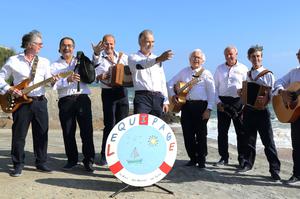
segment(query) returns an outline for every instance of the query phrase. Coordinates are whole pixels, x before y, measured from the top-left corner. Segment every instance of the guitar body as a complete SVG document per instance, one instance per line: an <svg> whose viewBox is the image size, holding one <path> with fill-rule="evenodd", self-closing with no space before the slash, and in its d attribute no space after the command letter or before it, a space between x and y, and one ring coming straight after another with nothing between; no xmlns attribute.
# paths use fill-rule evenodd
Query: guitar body
<svg viewBox="0 0 300 199"><path fill-rule="evenodd" d="M31 103L32 101L33 100L29 97L27 97L27 94L31 92L33 90L39 87L51 82L52 78L52 77L49 78L45 80L30 86L27 85L29 85L31 81L30 79L26 79L24 80L19 84L13 87L23 92L23 96L16 98L12 96L13 95L7 93L3 95L0 95L0 104L3 111L4 112L8 113L12 113L16 111L22 104ZM65 78L74 73L72 72L74 71L66 71L68 72L63 72L56 75L61 78Z"/></svg>
<svg viewBox="0 0 300 199"><path fill-rule="evenodd" d="M169 106L169 110L176 113L180 112L180 111L182 107L186 102L186 97L190 89L190 87L186 87L188 88L183 89L182 92L176 92L178 97L178 103L176 103L172 100L174 99L169 99L170 104ZM174 85L174 89L177 88L176 90L180 90L185 87L186 85L186 83L185 82L181 82L179 81Z"/></svg>
<svg viewBox="0 0 300 199"><path fill-rule="evenodd" d="M274 110L279 121L283 123L289 123L293 122L299 118L300 114L300 97L298 93L297 96L297 100L291 103L286 107L283 101L283 99L281 95L274 96L272 100ZM287 90L293 92L298 92L299 94L300 86L300 82L295 82L291 84L290 84Z"/></svg>
<svg viewBox="0 0 300 199"><path fill-rule="evenodd" d="M14 97L10 94L7 93L3 95L0 95L0 102L2 110L7 113L12 113L16 111L21 105L27 103L31 103L32 101L32 99L27 97L26 95L16 98ZM17 88L18 90L22 90L28 86L30 82L30 79L25 79L19 84L13 87L13 88Z"/></svg>

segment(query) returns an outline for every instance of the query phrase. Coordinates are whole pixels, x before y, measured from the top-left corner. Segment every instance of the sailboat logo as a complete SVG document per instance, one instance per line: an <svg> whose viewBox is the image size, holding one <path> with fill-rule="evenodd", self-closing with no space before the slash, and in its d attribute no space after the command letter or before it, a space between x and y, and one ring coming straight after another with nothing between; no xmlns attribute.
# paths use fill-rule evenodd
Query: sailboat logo
<svg viewBox="0 0 300 199"><path fill-rule="evenodd" d="M128 164L141 164L143 160L140 156L136 147L135 147L131 153L131 154L130 158L132 159L126 160Z"/></svg>

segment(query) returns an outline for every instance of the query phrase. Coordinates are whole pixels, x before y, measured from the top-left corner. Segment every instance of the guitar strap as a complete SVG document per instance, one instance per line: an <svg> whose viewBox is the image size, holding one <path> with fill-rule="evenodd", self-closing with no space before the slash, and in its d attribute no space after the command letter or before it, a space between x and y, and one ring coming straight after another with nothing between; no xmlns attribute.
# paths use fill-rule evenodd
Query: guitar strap
<svg viewBox="0 0 300 199"><path fill-rule="evenodd" d="M192 80L189 82L192 84L188 85L187 89L188 87L188 92L191 90L194 85L200 81L200 78L199 77L201 76L205 69L204 68L203 66L200 70L193 75L192 76ZM178 93L176 92L175 92L176 94ZM198 81L193 81L196 80ZM191 83L192 82L194 83Z"/></svg>
<svg viewBox="0 0 300 199"><path fill-rule="evenodd" d="M190 85L189 92L195 84L200 80L199 77L201 76L205 69L203 66L199 71L194 74L192 79L194 79L198 78L198 79L195 83Z"/></svg>
<svg viewBox="0 0 300 199"><path fill-rule="evenodd" d="M35 76L38 62L39 61L38 56L35 56L34 60L33 61L31 72L30 78L32 82L33 81Z"/></svg>

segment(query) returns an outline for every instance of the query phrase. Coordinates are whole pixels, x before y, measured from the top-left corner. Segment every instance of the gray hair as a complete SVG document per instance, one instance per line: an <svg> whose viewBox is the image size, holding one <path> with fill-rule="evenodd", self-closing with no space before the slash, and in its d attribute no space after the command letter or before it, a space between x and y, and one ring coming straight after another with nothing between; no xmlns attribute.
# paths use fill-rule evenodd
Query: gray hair
<svg viewBox="0 0 300 199"><path fill-rule="evenodd" d="M204 53L203 53L201 49L195 49L190 53L189 58L190 60L191 58L193 53L198 52L199 52L202 58L204 64L205 60L206 62L206 57Z"/></svg>
<svg viewBox="0 0 300 199"><path fill-rule="evenodd" d="M143 30L139 35L138 39L138 43L141 44L141 40L144 36L150 34L148 35L153 35L153 32L151 30L147 29L145 30Z"/></svg>
<svg viewBox="0 0 300 199"><path fill-rule="evenodd" d="M26 49L29 45L30 44L36 40L38 38L42 39L42 35L39 31L35 30L32 30L32 31L24 35L23 34L21 48L22 48Z"/></svg>
<svg viewBox="0 0 300 199"><path fill-rule="evenodd" d="M224 54L225 54L227 50L234 49L235 49L236 53L238 53L238 49L233 45L231 45L227 46L224 50Z"/></svg>
<svg viewBox="0 0 300 199"><path fill-rule="evenodd" d="M252 54L256 52L256 51L260 51L262 55L263 50L263 46L261 46L257 44L258 45L252 46L248 49L247 55L248 53L248 59L251 55Z"/></svg>

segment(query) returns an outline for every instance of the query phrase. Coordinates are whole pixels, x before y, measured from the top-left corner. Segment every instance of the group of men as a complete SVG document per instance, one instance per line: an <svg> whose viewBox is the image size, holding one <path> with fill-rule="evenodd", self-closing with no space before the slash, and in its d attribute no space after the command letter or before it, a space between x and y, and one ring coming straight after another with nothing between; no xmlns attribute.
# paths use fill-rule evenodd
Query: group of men
<svg viewBox="0 0 300 199"><path fill-rule="evenodd" d="M257 45L248 48L248 58L252 65L250 70L243 64L237 60L238 51L236 47L232 46L226 47L224 51L225 63L219 65L213 75L202 66L205 61L205 54L199 49L194 50L190 55L189 59L190 65L179 72L168 82L169 95L171 96L171 103L177 104L182 101L181 97L184 96L186 101L182 103L181 112L181 122L185 145L190 161L186 163L186 166L198 166L202 171L205 167L207 152L207 122L210 117L210 113L214 104L217 104L218 136L218 150L221 157L213 166L228 165L229 161L228 142L228 131L232 120L235 129L237 140L238 162L238 172L246 172L252 169L255 161L257 132L258 132L264 146L265 154L269 163L269 170L272 180L277 181L281 181L280 172L280 162L278 158L276 147L274 142L270 116L270 112L267 105L270 101L273 95L281 95L285 104L290 104L296 99L292 92L286 90L291 83L300 81L300 67L295 68L276 82L273 73L262 65L263 48ZM297 120L291 123L293 156L294 167L293 168L293 175L285 182L291 184L300 183L300 178L299 149L300 137L296 132L300 124L300 117ZM246 98L243 86L243 82L254 82L259 85L268 88L265 92L257 97L258 108L242 101L242 97ZM180 88L178 82L186 82L188 91L183 96L184 90ZM297 55L300 64L300 49Z"/></svg>
<svg viewBox="0 0 300 199"><path fill-rule="evenodd" d="M245 172L252 169L255 160L257 131L259 132L269 164L269 169L272 179L276 181L280 180L280 162L277 155L270 118L270 113L267 106L261 110L245 105L241 102L242 81L254 81L259 84L273 88L264 96L260 96L262 102L266 97L270 99L273 91L274 95L281 94L286 104L293 100L292 94L285 89L293 82L300 81L300 67L294 69L276 82L272 72L262 66L262 46L253 46L248 51L248 58L252 65L251 70L237 60L238 49L233 46L226 47L224 53L226 62L217 67L214 75L208 70L203 67L206 58L204 53L199 49L193 50L189 57L190 65L184 68L167 83L162 63L173 57L173 53L170 49L157 56L153 54L154 36L151 30L144 30L139 34L138 41L140 48L138 52L128 56L115 50L115 37L110 34L105 35L97 45L92 45L94 53L92 60L96 68L96 81L100 82L104 124L103 136L101 152L100 165L106 165L105 152L106 141L110 132L116 123L129 115L128 93L126 88L121 86L116 87L105 83L110 77L110 67L119 63L129 66L132 77L135 94L134 101L134 113L146 113L161 117L163 113L169 110L169 103L181 105L181 122L186 150L190 160L186 166L197 166L201 169L205 168L207 152L207 123L214 105L217 104L218 132L218 148L221 158L214 165L227 165L229 161L228 144L228 131L232 119L237 136L238 159L240 172ZM15 55L9 58L0 71L0 94L8 93L15 98L24 97L24 92L8 84L4 81L13 76L13 85L19 85L24 79L31 78L30 86L50 77L51 85L58 93L59 116L62 129L67 161L63 169L70 170L78 164L78 153L75 136L77 122L80 129L80 136L82 140L83 165L88 172L92 172L95 155L93 136L91 101L89 97L90 90L86 83L82 82L76 66L78 61L74 55L75 41L69 37L62 38L59 43L60 58L52 64L46 59L37 55L43 46L41 33L37 31L31 31L23 36L22 43L23 53ZM14 168L10 176L21 176L25 158L24 149L26 137L30 122L32 126L33 143L37 169L44 172L52 172L46 164L47 157L48 123L47 100L44 96L45 89L42 85L26 95L33 99L32 103L24 104L13 113L12 140L11 156ZM300 118L291 124L294 168L293 166L293 174L288 183L300 182L300 137L296 132L300 127ZM185 89L181 89L178 82L188 83L184 97L186 101L181 104L179 99ZM60 78L60 74L69 71L75 71L70 76ZM300 63L300 49L297 55Z"/></svg>

